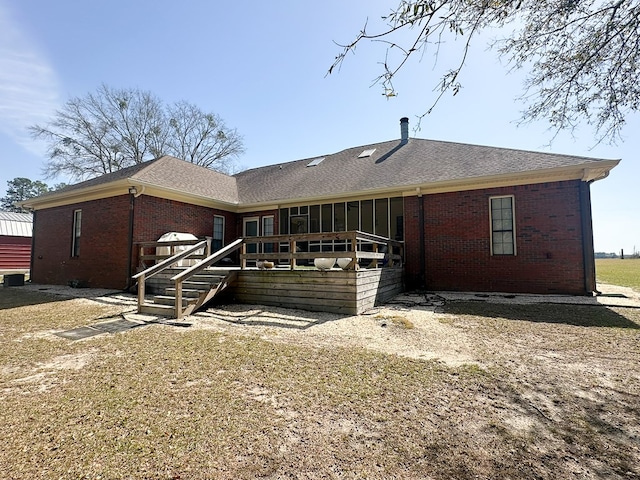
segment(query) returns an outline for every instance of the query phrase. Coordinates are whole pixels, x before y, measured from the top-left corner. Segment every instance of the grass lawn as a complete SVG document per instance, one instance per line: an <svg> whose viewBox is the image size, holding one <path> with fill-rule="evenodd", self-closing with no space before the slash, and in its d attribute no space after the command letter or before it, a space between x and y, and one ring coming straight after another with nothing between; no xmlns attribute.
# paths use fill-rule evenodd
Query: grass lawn
<svg viewBox="0 0 640 480"><path fill-rule="evenodd" d="M617 259L596 259L596 277L598 282L629 287L640 292L640 259Z"/></svg>
<svg viewBox="0 0 640 480"><path fill-rule="evenodd" d="M294 331L281 342L277 329L245 326L227 330L150 325L113 335L105 334L74 342L55 336L52 332L94 323L119 314L124 308L100 301L67 299L16 289L0 289L0 474L7 479L57 478L66 479L239 479L270 478L473 479L640 478L640 365L640 310L585 306L488 305L477 302L451 303L442 312L365 332L365 339L376 334L390 341L445 331L450 351L465 349L474 360L456 367L433 359L416 359L348 345L345 333L324 342ZM362 318L362 322L375 322L375 317Z"/></svg>

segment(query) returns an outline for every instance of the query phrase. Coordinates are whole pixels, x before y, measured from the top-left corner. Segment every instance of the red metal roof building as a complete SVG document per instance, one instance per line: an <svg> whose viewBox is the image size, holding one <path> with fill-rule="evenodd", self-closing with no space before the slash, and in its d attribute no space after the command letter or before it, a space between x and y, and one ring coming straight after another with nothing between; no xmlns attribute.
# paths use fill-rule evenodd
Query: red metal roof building
<svg viewBox="0 0 640 480"><path fill-rule="evenodd" d="M26 273L30 270L32 226L32 215L28 214L8 212L0 212L0 274Z"/></svg>

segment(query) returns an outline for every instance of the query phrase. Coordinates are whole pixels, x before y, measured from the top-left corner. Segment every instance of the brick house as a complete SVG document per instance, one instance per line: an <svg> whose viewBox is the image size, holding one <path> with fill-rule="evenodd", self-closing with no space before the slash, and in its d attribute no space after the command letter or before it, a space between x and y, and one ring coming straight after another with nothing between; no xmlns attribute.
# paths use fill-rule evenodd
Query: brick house
<svg viewBox="0 0 640 480"><path fill-rule="evenodd" d="M77 184L23 203L34 212L32 280L37 283L65 284L74 279L91 286L126 289L137 264L135 243L155 240L168 231L188 232L199 237L212 237L215 249L243 236L354 231L359 230L404 242L405 285L433 290L540 293L590 294L595 288L590 190L591 182L605 178L618 161L409 138L407 118L401 120L401 139L351 148L330 155L256 168L229 176L167 156Z"/></svg>

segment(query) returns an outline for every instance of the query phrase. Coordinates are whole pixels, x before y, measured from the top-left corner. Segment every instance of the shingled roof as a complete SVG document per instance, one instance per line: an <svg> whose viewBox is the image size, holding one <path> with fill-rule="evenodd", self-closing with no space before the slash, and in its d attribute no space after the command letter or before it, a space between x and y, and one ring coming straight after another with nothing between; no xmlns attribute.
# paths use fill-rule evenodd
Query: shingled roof
<svg viewBox="0 0 640 480"><path fill-rule="evenodd" d="M112 184L119 181L128 180L132 185L137 183L180 192L188 192L195 195L213 199L232 204L238 204L236 181L233 177L190 163L171 156L164 156L157 159L151 160L75 184L60 189L37 198L41 199L85 189L89 189Z"/></svg>
<svg viewBox="0 0 640 480"><path fill-rule="evenodd" d="M211 198L222 202L234 204L239 203L236 181L233 177L169 156L165 156L152 162L149 166L130 177L132 180L163 188L184 192L188 192L194 195Z"/></svg>
<svg viewBox="0 0 640 480"><path fill-rule="evenodd" d="M607 160L600 159L437 141L411 138L404 142L396 140L352 148L327 156L315 166L308 166L313 159L308 159L247 170L236 175L239 197L242 203L250 203L331 196L342 194L360 194L387 188L404 188L513 174L522 174L584 165L588 169ZM375 150L370 156L358 157L366 150Z"/></svg>
<svg viewBox="0 0 640 480"><path fill-rule="evenodd" d="M63 198L68 194L69 198L112 185L137 185L153 187L157 191L163 191L231 205L252 205L333 197L366 195L384 191L408 191L417 187L429 189L479 188L487 183L487 179L501 179L505 184L530 183L532 177L544 174L551 177L591 180L604 177L620 161L465 144L413 138L406 138L346 149L335 154L255 168L230 176L169 156L150 161L73 185L25 203L27 206L47 204L47 197ZM559 173L571 170L570 177L562 177ZM371 155L361 156L367 149Z"/></svg>

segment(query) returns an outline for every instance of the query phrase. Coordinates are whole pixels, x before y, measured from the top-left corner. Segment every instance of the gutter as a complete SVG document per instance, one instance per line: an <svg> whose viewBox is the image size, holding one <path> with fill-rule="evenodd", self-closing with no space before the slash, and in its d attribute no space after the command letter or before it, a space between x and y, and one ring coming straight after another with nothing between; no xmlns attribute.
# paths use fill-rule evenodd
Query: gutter
<svg viewBox="0 0 640 480"><path fill-rule="evenodd" d="M585 294L599 293L596 288L596 277L593 238L593 227L591 206L590 187L594 180L584 182L580 182L579 193L579 201L581 217L581 229L583 257L583 271Z"/></svg>

